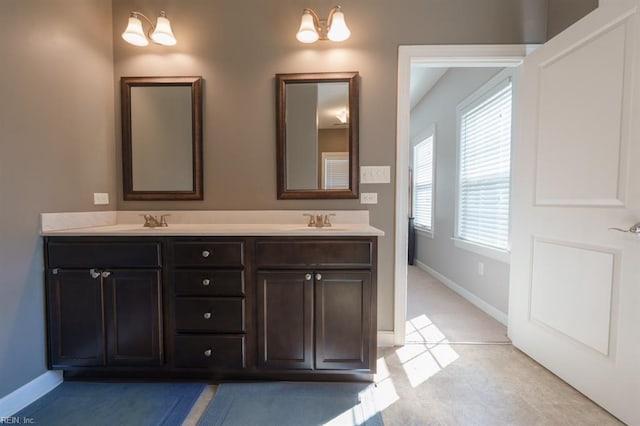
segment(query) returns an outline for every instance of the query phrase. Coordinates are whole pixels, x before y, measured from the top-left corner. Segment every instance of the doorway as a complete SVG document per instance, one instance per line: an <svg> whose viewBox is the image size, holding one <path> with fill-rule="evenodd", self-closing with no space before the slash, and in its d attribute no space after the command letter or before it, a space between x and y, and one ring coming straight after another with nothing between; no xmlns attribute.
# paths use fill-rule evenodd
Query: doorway
<svg viewBox="0 0 640 426"><path fill-rule="evenodd" d="M394 344L402 345L406 342L407 328L407 305L408 283L407 279L408 269L407 261L408 253L408 233L407 220L409 216L409 176L407 172L410 166L411 124L411 67L440 69L453 67L458 68L512 68L520 65L527 52L527 46L499 45L458 46L403 46L399 47L398 72L398 118L396 156L397 160L396 177L396 194L395 289ZM500 312L495 312L493 316L500 319ZM488 304L487 309L483 309L492 315ZM506 317L501 321L506 323Z"/></svg>

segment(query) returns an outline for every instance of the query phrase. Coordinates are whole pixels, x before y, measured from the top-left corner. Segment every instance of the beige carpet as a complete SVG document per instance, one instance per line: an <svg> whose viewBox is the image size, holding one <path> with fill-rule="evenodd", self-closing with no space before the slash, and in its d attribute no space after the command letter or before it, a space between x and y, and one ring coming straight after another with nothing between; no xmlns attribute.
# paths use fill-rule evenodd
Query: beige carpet
<svg viewBox="0 0 640 426"><path fill-rule="evenodd" d="M424 271L415 266L408 266L407 336L406 343L510 343L506 327L479 309Z"/></svg>

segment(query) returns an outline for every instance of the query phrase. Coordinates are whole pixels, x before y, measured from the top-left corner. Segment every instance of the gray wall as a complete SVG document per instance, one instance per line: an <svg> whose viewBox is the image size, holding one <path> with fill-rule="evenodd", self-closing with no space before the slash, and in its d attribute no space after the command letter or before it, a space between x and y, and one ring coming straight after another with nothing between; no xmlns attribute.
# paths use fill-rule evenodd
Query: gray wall
<svg viewBox="0 0 640 426"><path fill-rule="evenodd" d="M294 40L303 7L313 7L325 17L333 2L317 0L226 1L218 0L4 0L0 1L0 56L3 62L0 86L0 271L0 397L14 390L45 371L42 263L38 223L38 212L93 210L92 192L109 192L114 200L106 209L353 209L362 207L357 200L313 201L276 201L274 73L357 70L361 72L361 165L394 165L395 161L395 139L397 52L398 44L517 43L539 43L545 40L547 0L398 0L351 0L343 5L353 38L342 44L323 42L307 47ZM204 141L205 200L200 202L123 202L121 189L120 132L118 81L122 75L201 75L205 78ZM387 233L380 241L379 296L379 330L390 330L393 326L393 263L394 183L383 185L362 185L360 190L379 193L379 204L370 207L372 223ZM125 44L120 37L130 11L137 10L153 16L163 9L169 14L179 44L173 48L152 45L144 49ZM553 23L559 28L568 23L564 14Z"/></svg>
<svg viewBox="0 0 640 426"><path fill-rule="evenodd" d="M115 196L116 171L114 141L114 114L112 65L111 4L109 0L41 1L1 0L0 8L0 55L2 59L0 86L0 327L0 398L43 373L46 369L44 324L42 248L38 230L40 212L93 210L92 192L109 192Z"/></svg>
<svg viewBox="0 0 640 426"><path fill-rule="evenodd" d="M547 41L587 14L597 8L598 4L598 0L548 0L548 7L547 34Z"/></svg>
<svg viewBox="0 0 640 426"><path fill-rule="evenodd" d="M303 45L294 38L303 8L310 6L325 16L334 2L315 0L286 0L252 1L250 9L245 1L201 0L113 0L115 80L123 76L150 75L203 75L205 82L204 111L204 201L188 202L124 202L120 191L118 207L122 209L365 209L357 200L276 200L275 135L275 73L360 71L360 165L390 165L395 175L395 132L398 44L511 43L538 43L544 41L546 28L546 0L399 0L390 4L388 0L350 0L343 5L346 20L352 32L351 38L344 43L319 42L313 45ZM379 330L393 330L394 184L361 185L361 192L378 192L378 204L369 207L372 224L386 232L379 245L378 326ZM118 36L124 29L129 11L136 10L153 15L165 8L179 43L173 48L154 46L139 48L124 43Z"/></svg>
<svg viewBox="0 0 640 426"><path fill-rule="evenodd" d="M456 247L452 240L455 228L456 149L457 145L456 106L485 83L500 70L489 68L453 68L448 71L422 100L411 110L410 133L412 146L421 141L425 132L430 126L435 124L436 156L435 162L436 172L434 231L431 239L418 231L416 241L416 259L425 264L504 313L507 313L508 301L509 265ZM480 276L477 272L478 261L484 263L484 275Z"/></svg>

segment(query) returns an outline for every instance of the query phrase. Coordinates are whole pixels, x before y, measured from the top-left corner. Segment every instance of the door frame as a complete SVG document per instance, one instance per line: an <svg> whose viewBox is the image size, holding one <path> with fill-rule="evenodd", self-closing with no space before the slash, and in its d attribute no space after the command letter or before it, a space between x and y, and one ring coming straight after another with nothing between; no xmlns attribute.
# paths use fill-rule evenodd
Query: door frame
<svg viewBox="0 0 640 426"><path fill-rule="evenodd" d="M405 340L407 301L408 215L408 201L409 181L408 177L410 136L410 89L411 65L417 64L429 67L516 67L520 65L528 53L534 50L538 45L414 45L400 46L398 53L397 108L396 147L396 198L395 215L394 320L393 345L404 346Z"/></svg>

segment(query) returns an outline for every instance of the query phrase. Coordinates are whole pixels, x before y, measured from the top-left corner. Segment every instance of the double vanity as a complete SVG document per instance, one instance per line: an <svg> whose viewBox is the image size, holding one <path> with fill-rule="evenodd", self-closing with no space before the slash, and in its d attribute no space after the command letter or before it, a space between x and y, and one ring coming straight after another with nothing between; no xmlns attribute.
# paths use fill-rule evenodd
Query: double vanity
<svg viewBox="0 0 640 426"><path fill-rule="evenodd" d="M331 227L308 226L302 211L184 212L171 212L166 227L145 227L141 212L59 213L41 215L45 254L49 369L63 369L66 377L240 379L325 380L372 380L376 362L376 303L377 239L384 233L368 224L368 211L331 212Z"/></svg>

